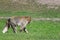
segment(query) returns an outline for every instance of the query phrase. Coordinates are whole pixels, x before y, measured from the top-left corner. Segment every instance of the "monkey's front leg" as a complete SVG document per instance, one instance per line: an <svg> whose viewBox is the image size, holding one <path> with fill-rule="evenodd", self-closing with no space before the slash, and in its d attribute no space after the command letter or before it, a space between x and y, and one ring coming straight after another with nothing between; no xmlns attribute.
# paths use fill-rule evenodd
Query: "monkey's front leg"
<svg viewBox="0 0 60 40"><path fill-rule="evenodd" d="M26 28L25 26L23 30L24 30L24 32L28 33L27 29Z"/></svg>
<svg viewBox="0 0 60 40"><path fill-rule="evenodd" d="M21 25L20 30L22 30L27 33L28 33L27 29L26 28L26 24L27 26L28 22L25 22L21 23L20 27Z"/></svg>
<svg viewBox="0 0 60 40"><path fill-rule="evenodd" d="M24 26L20 27L20 32L23 31L27 33L29 32L27 31L26 27L22 27Z"/></svg>

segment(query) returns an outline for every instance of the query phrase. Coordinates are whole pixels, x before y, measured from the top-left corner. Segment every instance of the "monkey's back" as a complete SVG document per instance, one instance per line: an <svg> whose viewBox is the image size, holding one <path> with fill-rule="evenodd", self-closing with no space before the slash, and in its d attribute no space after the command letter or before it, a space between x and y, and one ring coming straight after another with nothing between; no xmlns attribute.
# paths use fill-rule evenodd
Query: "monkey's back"
<svg viewBox="0 0 60 40"><path fill-rule="evenodd" d="M30 23L31 19L31 17L27 16L21 16L23 17L15 16L13 17L11 17L10 20L11 22L17 25L20 24L21 26L21 22L22 23L26 24L24 23L26 22Z"/></svg>

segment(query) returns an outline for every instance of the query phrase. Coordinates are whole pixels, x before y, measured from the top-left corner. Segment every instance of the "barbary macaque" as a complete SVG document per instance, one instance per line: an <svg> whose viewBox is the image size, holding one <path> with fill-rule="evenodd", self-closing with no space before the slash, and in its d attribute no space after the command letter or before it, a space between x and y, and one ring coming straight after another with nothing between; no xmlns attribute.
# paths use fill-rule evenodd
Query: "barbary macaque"
<svg viewBox="0 0 60 40"><path fill-rule="evenodd" d="M30 23L31 21L31 17L29 16L21 16L23 17L18 16L15 16L8 18L5 26L2 32L5 33L7 32L10 27L12 28L14 33L17 33L17 28L15 27L20 26L20 31L24 31L24 32L28 33L27 28L26 30L26 25Z"/></svg>

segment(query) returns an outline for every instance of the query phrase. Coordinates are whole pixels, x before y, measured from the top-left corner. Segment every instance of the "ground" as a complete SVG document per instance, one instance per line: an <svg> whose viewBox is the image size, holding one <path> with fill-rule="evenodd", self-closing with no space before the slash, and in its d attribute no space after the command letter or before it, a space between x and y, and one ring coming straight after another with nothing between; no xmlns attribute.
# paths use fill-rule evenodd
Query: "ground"
<svg viewBox="0 0 60 40"><path fill-rule="evenodd" d="M18 32L17 33L13 33L13 32L11 28L8 30L8 32L4 34L2 33L2 31L4 27L6 22L6 19L4 18L3 19L0 19L0 40L60 40L60 20L59 21L56 21L56 19L55 19L55 21L52 21L52 20L46 20L44 19L44 20L37 20L41 18L48 18L49 19L49 18L59 18L60 19L60 5L55 5L55 6L53 6L56 2L53 3L53 5L50 5L48 6L47 4L45 5L40 4L40 1L38 0L39 3L37 3L37 0L27 0L27 2L23 0L22 2L21 0L18 0L14 2L12 0L7 0L5 1L5 0L0 0L0 18L2 17L11 17L11 16L31 16L31 18L32 18L31 23L27 25L27 28L29 32L28 34L24 32L19 32L19 26L17 27ZM53 8L53 7L58 7L58 8ZM57 4L60 3L59 1ZM49 8L51 6L52 8ZM35 19L33 20L34 17ZM47 7L49 7L47 8ZM43 3L43 2L42 2ZM51 3L51 2L50 2ZM53 20L54 20L54 19Z"/></svg>
<svg viewBox="0 0 60 40"><path fill-rule="evenodd" d="M19 27L17 27L18 31L18 33L13 33L12 29L10 28L8 32L4 34L2 32L3 27L4 29L5 21L7 20L0 20L0 25L1 23L0 28L1 28L0 31L0 40L59 40L60 38L60 23L59 22L47 21L32 21L28 26L27 24L27 28L29 32L28 34L24 32L19 32Z"/></svg>
<svg viewBox="0 0 60 40"><path fill-rule="evenodd" d="M12 29L10 28L7 33L3 34L2 31L4 27L6 20L7 19L0 19L0 40L60 40L60 21L49 21L43 20L45 21L41 20L32 20L30 24L27 25L27 28L29 32L28 34L24 32L19 32L19 26L17 27L18 31L17 33L13 33ZM56 16L58 17L57 18L58 18L60 14L59 15L57 15L53 15L52 17L50 16L52 15L46 16L46 14L44 14L44 13L40 15L40 13L36 13L35 11L35 13L31 12L19 12L8 14L10 12L6 12L7 14L5 16L5 12L2 13L1 11L0 15L4 17L7 16L7 17L10 16L16 16L17 14L17 16L21 15L26 16L31 16L32 18L36 18L41 16L42 17L50 17L53 18L55 17L56 18ZM58 12L53 12L56 13ZM50 12L49 11L49 13L50 13ZM51 14L52 14L52 13L51 12Z"/></svg>

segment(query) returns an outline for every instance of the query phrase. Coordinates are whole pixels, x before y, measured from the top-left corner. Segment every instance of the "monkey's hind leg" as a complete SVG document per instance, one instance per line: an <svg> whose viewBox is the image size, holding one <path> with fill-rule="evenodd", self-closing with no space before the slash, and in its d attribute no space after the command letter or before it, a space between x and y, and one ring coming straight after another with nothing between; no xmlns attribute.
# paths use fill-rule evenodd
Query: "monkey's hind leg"
<svg viewBox="0 0 60 40"><path fill-rule="evenodd" d="M10 27L10 25L11 24L7 23L4 28L2 32L5 33L7 32Z"/></svg>
<svg viewBox="0 0 60 40"><path fill-rule="evenodd" d="M4 33L7 32L8 29L7 25L3 30L2 32Z"/></svg>
<svg viewBox="0 0 60 40"><path fill-rule="evenodd" d="M17 29L15 24L12 23L11 26L13 30L14 33L17 33Z"/></svg>

